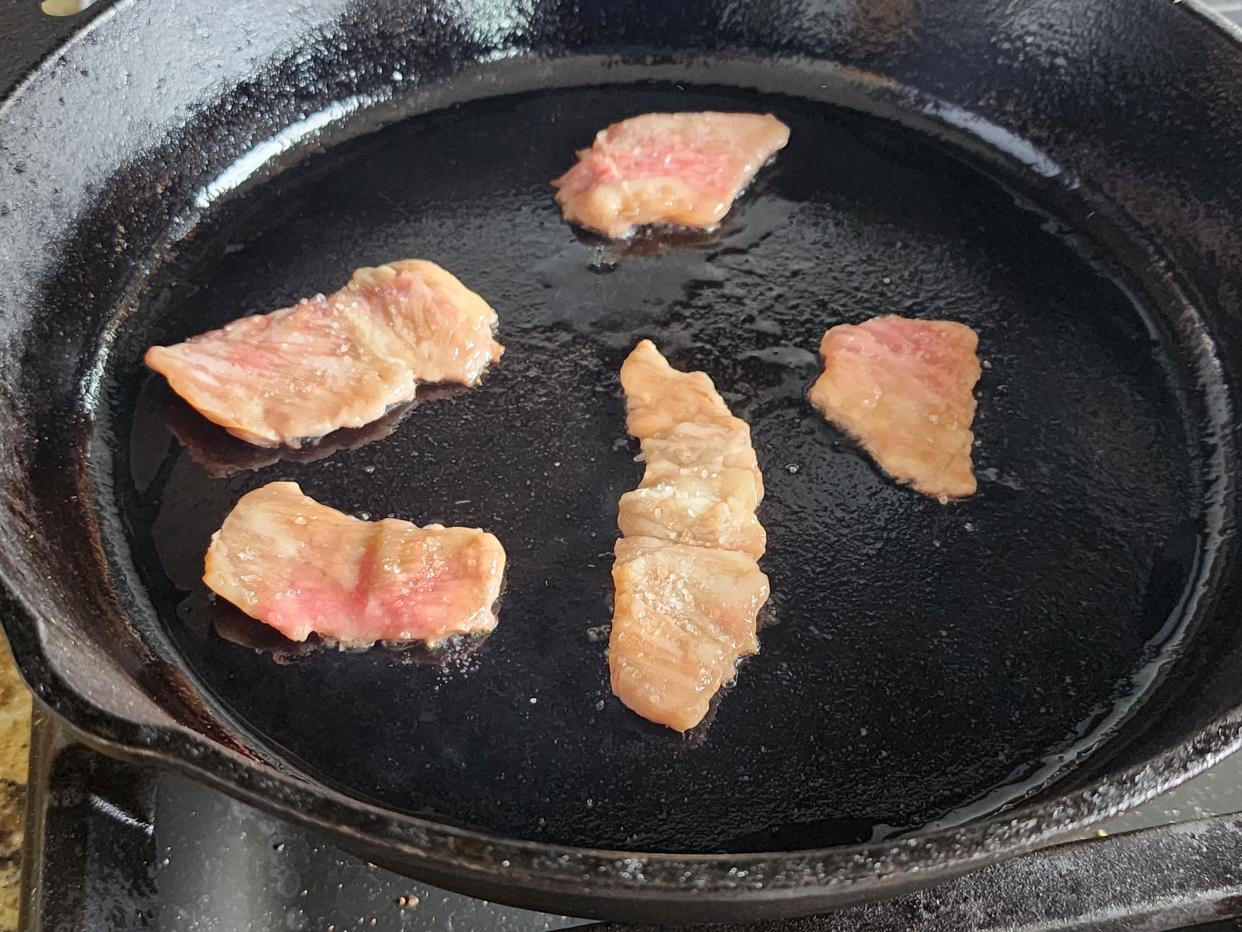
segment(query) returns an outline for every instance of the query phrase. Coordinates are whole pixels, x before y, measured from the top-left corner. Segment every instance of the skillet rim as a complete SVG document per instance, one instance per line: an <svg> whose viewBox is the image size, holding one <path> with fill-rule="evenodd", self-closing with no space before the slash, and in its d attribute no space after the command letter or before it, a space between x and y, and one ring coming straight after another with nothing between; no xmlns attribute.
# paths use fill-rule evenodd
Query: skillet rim
<svg viewBox="0 0 1242 932"><path fill-rule="evenodd" d="M840 905L939 881L1057 843L1119 812L1133 808L1210 768L1242 747L1242 704L1222 716L1176 747L1107 779L1097 779L1072 793L1041 803L1031 803L951 828L912 832L892 841L790 851L711 854L675 854L584 848L503 838L385 809L249 760L182 726L147 725L123 719L82 701L50 664L35 639L26 637L11 601L0 616L21 673L45 707L84 745L119 759L158 764L262 809L336 837L359 854L394 848L414 863L459 874L478 872L480 882L555 895L610 899L656 893L661 900L695 902L706 892L732 902L825 897ZM0 583L8 587L8 572L0 558ZM762 883L746 883L748 873L763 877Z"/></svg>
<svg viewBox="0 0 1242 932"><path fill-rule="evenodd" d="M41 634L49 620L26 604L14 582L18 575L8 553L0 550L0 586L11 595L0 608L0 618L21 671L37 697L82 742L111 756L161 765L286 818L336 836L354 850L398 852L401 864L457 877L468 876L521 902L525 890L537 898L560 895L576 903L640 899L701 905L704 893L720 898L718 915L736 917L729 906L748 902L805 900L837 904L901 892L904 887L920 886L1046 846L1180 784L1242 747L1242 705L1236 706L1172 748L1110 777L1096 779L1070 793L979 819L958 827L914 832L893 841L791 851L683 855L571 847L503 838L385 809L250 760L181 725L144 724L104 710L82 698L49 659ZM40 61L4 95L13 98L48 59L79 42L128 3L123 1L95 11L90 20ZM1181 0L1203 27L1217 30L1242 53L1242 29L1217 15L1200 0ZM747 873L762 877L762 883L747 880Z"/></svg>

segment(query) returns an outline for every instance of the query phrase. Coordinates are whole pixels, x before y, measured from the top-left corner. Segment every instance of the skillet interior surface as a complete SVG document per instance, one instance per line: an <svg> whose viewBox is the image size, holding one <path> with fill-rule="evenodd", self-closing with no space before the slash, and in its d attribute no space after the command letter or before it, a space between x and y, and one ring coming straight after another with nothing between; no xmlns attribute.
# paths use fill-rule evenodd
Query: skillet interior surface
<svg viewBox="0 0 1242 932"><path fill-rule="evenodd" d="M485 100L438 110L312 155L273 180L218 199L197 228L156 263L108 349L95 455L107 460L106 508L118 507L136 578L191 674L254 742L288 767L385 806L520 839L650 851L756 851L850 843L982 815L1034 793L1123 733L1184 631L1182 598L1196 570L1204 484L1190 390L1158 308L1118 277L1122 274L994 180L926 138L878 120L794 98L673 85L631 85ZM761 508L773 591L758 655L747 660L706 723L684 738L638 719L609 695L605 648L617 498L639 481L615 372L634 341L651 336L678 367L708 371L736 413L750 421L769 492ZM341 285L354 267L407 257L435 259L488 299L499 313L506 356L473 392L436 392L372 430L336 437L293 458L256 453L201 422L140 366L141 351ZM207 592L199 580L207 541L241 493L276 479L296 479L311 496L347 512L485 527L500 536L510 558L499 628L484 641L437 659L412 651L289 651ZM803 400L824 328L890 312L963 321L978 330L985 370L977 392L977 497L946 507L893 484ZM792 141L711 236L654 234L620 248L577 235L560 220L548 186L604 123L647 110L770 109L792 126Z"/></svg>

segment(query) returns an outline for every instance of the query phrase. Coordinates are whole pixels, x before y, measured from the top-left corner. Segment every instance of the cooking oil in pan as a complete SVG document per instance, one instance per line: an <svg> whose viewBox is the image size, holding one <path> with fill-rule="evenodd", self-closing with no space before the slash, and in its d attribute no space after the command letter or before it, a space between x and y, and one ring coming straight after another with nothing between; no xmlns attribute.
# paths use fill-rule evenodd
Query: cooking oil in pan
<svg viewBox="0 0 1242 932"><path fill-rule="evenodd" d="M364 799L507 836L596 847L707 851L834 845L984 814L1039 789L1132 722L1185 614L1207 491L1188 384L1144 303L1059 238L1000 185L922 137L873 118L794 98L668 84L560 90L449 106L328 149L265 182L207 201L194 235L154 272L110 356L119 497L140 579L192 673L264 747L294 767ZM610 561L618 497L638 482L616 370L641 337L651 337L678 367L708 371L736 413L750 421L768 492L759 514L768 531L772 600L759 655L746 660L707 724L686 739L636 718L608 693L604 630L610 619ZM411 256L440 262L497 308L506 355L477 389L415 404L372 438L352 438L321 457L266 457L213 470L200 461L220 447L173 442L166 390L137 365L143 349L340 286L353 268ZM208 600L199 578L208 538L243 492L276 479L296 479L311 496L343 510L488 528L506 544L510 570L498 628L453 676L390 651L309 651L285 666L216 632L224 605ZM976 329L986 366L977 391L977 496L946 507L893 484L804 401L825 328L885 313L960 320ZM563 224L548 187L603 124L648 110L771 110L792 127L792 140L713 233L652 232L610 245Z"/></svg>

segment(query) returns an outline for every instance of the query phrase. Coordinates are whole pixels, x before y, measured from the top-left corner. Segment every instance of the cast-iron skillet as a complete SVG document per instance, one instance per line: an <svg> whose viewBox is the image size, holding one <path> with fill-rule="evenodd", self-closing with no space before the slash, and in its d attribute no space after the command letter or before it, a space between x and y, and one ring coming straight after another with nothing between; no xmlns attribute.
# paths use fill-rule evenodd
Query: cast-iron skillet
<svg viewBox="0 0 1242 932"><path fill-rule="evenodd" d="M1187 4L1131 2L556 2L187 2L113 5L33 70L0 107L0 445L2 574L16 601L4 627L38 696L99 748L180 768L241 797L321 829L371 859L474 894L578 914L665 920L803 912L897 892L1055 841L1184 779L1235 748L1240 738L1235 389L1242 367L1242 58L1235 38ZM652 336L680 367L707 370L753 430L769 491L762 510L773 590L761 646L702 726L684 738L636 718L608 693L605 654L616 499L637 481L615 370L638 336ZM377 426L291 457L261 455L207 427L140 366L142 350L341 284L353 267L409 256L442 262L497 307L507 355L476 391L435 393ZM481 643L447 653L294 651L207 594L198 578L207 538L242 492L279 477L346 511L484 526L502 537L511 561L498 631ZM978 389L978 496L946 507L893 484L803 401L824 328L886 312L963 320L978 330L987 367ZM651 234L619 247L578 234L560 221L547 185L605 123L650 109L771 110L792 126L792 141L714 235Z"/></svg>

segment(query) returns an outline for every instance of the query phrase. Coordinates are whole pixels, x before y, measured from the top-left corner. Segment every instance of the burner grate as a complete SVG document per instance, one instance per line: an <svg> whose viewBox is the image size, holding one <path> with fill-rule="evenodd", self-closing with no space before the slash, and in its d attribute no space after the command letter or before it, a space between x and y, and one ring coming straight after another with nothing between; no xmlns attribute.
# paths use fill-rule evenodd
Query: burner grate
<svg viewBox="0 0 1242 932"><path fill-rule="evenodd" d="M361 861L311 834L183 777L105 758L74 742L45 714L37 711L32 749L27 871L24 883L23 929L32 932L145 929L172 932L270 932L275 929L346 932L541 932L578 926L597 932L637 932L637 927L600 924L502 906L422 885ZM1161 800L1117 819L1109 826L1124 833L1089 839L998 864L916 894L809 919L710 927L718 932L943 932L963 930L1162 930L1192 927L1242 932L1242 902L1242 812L1242 782L1235 778L1242 762L1227 761Z"/></svg>

